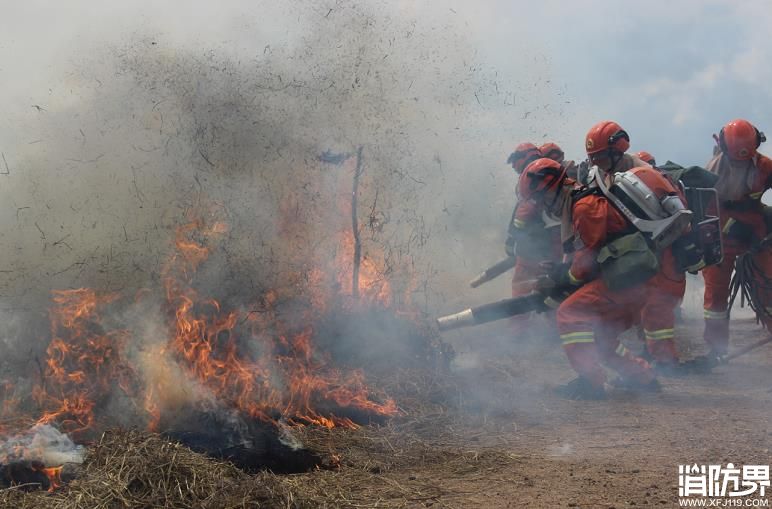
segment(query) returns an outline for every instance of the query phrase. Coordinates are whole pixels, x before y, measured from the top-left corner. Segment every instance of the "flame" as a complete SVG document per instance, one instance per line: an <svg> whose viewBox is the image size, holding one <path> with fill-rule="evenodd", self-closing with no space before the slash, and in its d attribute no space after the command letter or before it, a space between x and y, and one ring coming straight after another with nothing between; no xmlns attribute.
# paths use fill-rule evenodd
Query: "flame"
<svg viewBox="0 0 772 509"><path fill-rule="evenodd" d="M105 407L118 390L151 431L160 431L166 411L171 415L184 406L212 399L249 417L277 424L357 427L356 418L367 416L392 416L399 412L393 399L374 396L367 387L362 370L343 371L332 366L329 356L314 348L315 323L342 298L345 304L391 306L395 303L384 256L367 252L359 262L358 300L354 303L353 280L354 237L350 230L341 229L337 238L338 247L332 259L306 267L290 286L268 290L246 308L226 306L197 288L195 276L230 227L223 221L211 220L217 214L208 214L209 220L197 217L176 229L173 250L161 269L162 310L167 324L157 345L139 344L140 336L127 329L112 326L110 310L128 300L117 294L100 294L89 288L52 291L52 304L49 314L51 337L32 398L39 411L33 420L40 424L51 423L78 439L93 436L110 423ZM13 416L20 404L12 383L2 382L2 417ZM52 491L61 484L61 467L40 467L49 478ZM303 298L297 312L288 320L281 311L284 300ZM159 293L147 288L136 295L134 304Z"/></svg>
<svg viewBox="0 0 772 509"><path fill-rule="evenodd" d="M391 287L386 277L385 270L383 270L383 263L379 263L371 256L362 256L359 264L358 283L358 293L362 302L380 304L389 308L393 304ZM337 269L337 281L343 295L353 296L353 271L355 242L353 232L348 230L340 233L339 238L341 249L337 252L334 263Z"/></svg>
<svg viewBox="0 0 772 509"><path fill-rule="evenodd" d="M176 245L179 255L173 257L163 271L167 305L173 312L173 332L166 349L174 353L189 375L213 393L218 400L224 401L255 418L271 421L278 415L294 424L313 424L328 427L340 426L355 427L355 423L349 418L323 414L315 409L317 405L356 409L374 415L388 416L396 413L396 404L390 399L381 404L371 401L361 373L355 373L346 380L340 372L328 366L327 360L315 352L312 343L313 327L308 324L299 330L293 330L278 317L273 308L277 298L276 292L268 291L261 300L263 313L244 315L237 310L223 311L218 301L200 296L191 284L195 266L203 262L208 250L203 244L192 239L189 234L194 231L202 238L212 238L223 229L207 229L204 236L199 224L197 228L183 227L177 232ZM244 351L243 344L251 346L259 355L251 355ZM248 331L236 330L239 323L248 323ZM310 318L314 312L309 312L305 318Z"/></svg>
<svg viewBox="0 0 772 509"><path fill-rule="evenodd" d="M33 396L42 409L42 415L37 422L43 424L57 421L65 432L76 435L90 429L94 425L94 408L117 387L126 392L130 392L134 373L124 358L123 350L130 337L129 331L120 329L105 332L98 310L117 299L116 294L98 297L94 289L82 289L54 291L52 296L53 306L50 312L51 333L52 338L47 349L47 358L42 382L33 390Z"/></svg>
<svg viewBox="0 0 772 509"><path fill-rule="evenodd" d="M45 474L48 479L49 483L48 491L52 492L58 488L63 484L61 477L63 466L51 467L45 467L33 466L34 470Z"/></svg>

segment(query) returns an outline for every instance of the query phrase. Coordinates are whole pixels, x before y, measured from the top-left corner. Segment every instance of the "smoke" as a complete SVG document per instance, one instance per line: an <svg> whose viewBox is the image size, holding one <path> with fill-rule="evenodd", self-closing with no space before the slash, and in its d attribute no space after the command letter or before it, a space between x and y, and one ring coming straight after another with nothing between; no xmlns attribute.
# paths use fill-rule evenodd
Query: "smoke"
<svg viewBox="0 0 772 509"><path fill-rule="evenodd" d="M79 464L83 462L84 448L74 444L70 438L53 427L48 425L37 425L23 433L7 437L0 444L0 465L7 465L17 462L38 462L46 466L60 466L68 463Z"/></svg>
<svg viewBox="0 0 772 509"><path fill-rule="evenodd" d="M452 12L383 3L339 1L325 9L314 2L299 2L279 12L262 3L241 20L212 13L212 27L199 20L171 29L144 28L130 15L111 32L104 26L64 45L52 76L35 75L27 105L14 112L14 128L2 150L8 172L0 186L0 196L7 205L0 226L6 254L0 275L0 296L7 304L5 374L28 378L42 369L51 289L86 287L145 299L134 305L111 306L104 325L132 331L128 354L146 386L154 388L158 404L168 412L213 399L211 392L186 374L163 348L169 332L162 297L157 294L178 227L197 215L210 222L221 221L229 227L196 275L196 291L247 317L265 312L267 295L284 305L292 295L308 295L315 284L313 268L326 269L346 251L338 233L352 231L350 207L354 173L361 148L357 222L361 231L363 267L370 262L390 285L395 308L416 308L431 315L495 299L508 292L506 276L473 293L461 292L470 277L501 256L504 226L514 203L514 175L503 162L516 141L546 136L541 123L563 112L542 107L551 101L549 62L513 54L523 74L514 80L490 67L469 39L464 21ZM364 364L426 366L427 352L409 321L373 314L319 323L320 346L355 366ZM137 426L134 402L117 394L101 403L120 424ZM297 325L292 305L282 307L281 319ZM324 283L344 291L346 282L327 277Z"/></svg>
<svg viewBox="0 0 772 509"><path fill-rule="evenodd" d="M424 280L443 281L450 289L490 260L491 255L469 250L469 239L495 245L512 200L512 178L501 163L516 133L507 133L498 140L486 139L488 126L520 108L503 104L511 90L498 92L495 71L486 69L450 12L431 20L383 4L338 2L329 11L301 2L275 18L277 24L296 22L292 35L279 42L252 47L195 40L194 33L144 33L135 27L110 38L111 44L74 41L62 76L49 77L50 93L34 101L41 109L27 107L13 137L19 142L4 152L11 170L1 191L9 206L3 226L8 254L0 280L3 295L18 302L40 302L50 288L86 285L108 290L135 289L156 278L173 228L189 209L207 199L227 206L233 232L228 243L228 268L251 275L250 286L270 285L286 275L286 249L325 253L329 225L349 222L330 196L349 193L353 162L337 166L318 161L322 151L350 154L363 147L360 217L367 241L386 249L389 265L414 264ZM244 26L239 20L220 20L219 34L232 29L236 40L268 40L272 31L256 20ZM307 242L281 249L277 237L282 215ZM494 112L498 101L503 113Z"/></svg>

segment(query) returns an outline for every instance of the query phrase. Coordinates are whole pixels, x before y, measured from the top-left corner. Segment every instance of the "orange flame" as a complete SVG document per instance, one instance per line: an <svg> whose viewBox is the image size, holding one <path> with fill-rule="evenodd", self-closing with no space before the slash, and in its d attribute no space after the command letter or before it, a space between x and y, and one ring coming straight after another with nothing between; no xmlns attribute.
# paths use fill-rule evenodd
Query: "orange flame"
<svg viewBox="0 0 772 509"><path fill-rule="evenodd" d="M201 298L190 285L195 266L203 262L208 251L204 245L191 239L190 232L202 233L200 226L196 229L186 226L177 231L176 246L179 254L163 269L167 303L173 311L173 333L167 347L183 364L189 374L218 397L257 419L272 420L278 415L296 424L308 423L326 426L356 426L351 419L328 414L324 416L314 408L318 405L351 408L373 415L387 416L396 413L396 405L391 399L382 404L370 401L361 373L355 373L345 381L339 372L329 367L321 356L315 353L312 343L313 328L309 325L294 333L278 318L271 307L276 300L275 294L268 292L262 300L266 307L260 315L250 314L243 318L238 311L224 312L217 300ZM261 353L256 357L245 354L236 325L245 322L249 325L249 344ZM221 232L223 228L211 228L202 238Z"/></svg>
<svg viewBox="0 0 772 509"><path fill-rule="evenodd" d="M46 367L43 382L33 390L33 395L43 411L38 423L59 422L66 433L77 434L88 430L93 426L95 406L111 393L115 385L127 391L132 386L133 370L124 359L123 350L130 336L127 330L117 330L105 332L98 312L99 308L115 300L118 296L112 295L98 297L95 291L90 289L71 290L54 291L52 299L54 303L50 313L52 339L47 349Z"/></svg>
<svg viewBox="0 0 772 509"><path fill-rule="evenodd" d="M392 295L391 286L384 273L372 257L365 256L360 259L358 286L360 300L369 303L376 303L390 308L392 302ZM349 296L353 295L353 270L354 234L349 230L341 233L339 237L341 248L336 254L335 263L337 271L337 279L343 295Z"/></svg>
<svg viewBox="0 0 772 509"><path fill-rule="evenodd" d="M195 383L218 401L253 418L272 423L279 419L297 425L358 427L351 416L393 416L399 411L394 400L387 398L375 399L365 384L363 371L343 372L331 366L328 357L313 347L314 323L338 297L352 297L353 234L341 233L339 248L330 267L325 264L308 270L306 277L308 305L287 321L279 311L284 292L271 290L264 293L249 313L239 309L224 309L219 301L199 293L194 284L196 272L211 254L209 245L230 229L223 221L208 223L198 218L176 229L173 251L161 271L169 336L163 344L141 354L153 359L155 372L167 375L151 377L143 384L128 350L134 335L128 329L110 328L103 315L120 298L117 294L101 295L89 288L54 291L49 315L51 336L39 383L33 388L33 399L40 408L37 423L57 423L63 431L80 438L97 431L107 422L103 410L118 388L140 413L149 429L159 432L164 411L173 409L170 405L172 386L185 384L177 375ZM392 288L384 276L384 259L369 255L361 258L359 270L359 303L388 306L393 302ZM11 415L19 405L11 383L2 383L4 417ZM52 491L61 484L61 467L40 468L49 478ZM145 290L135 297L142 300L150 292Z"/></svg>
<svg viewBox="0 0 772 509"><path fill-rule="evenodd" d="M61 474L63 469L62 465L57 467L33 467L35 470L45 474L48 479L49 483L48 491L52 492L58 488L64 483L62 483Z"/></svg>

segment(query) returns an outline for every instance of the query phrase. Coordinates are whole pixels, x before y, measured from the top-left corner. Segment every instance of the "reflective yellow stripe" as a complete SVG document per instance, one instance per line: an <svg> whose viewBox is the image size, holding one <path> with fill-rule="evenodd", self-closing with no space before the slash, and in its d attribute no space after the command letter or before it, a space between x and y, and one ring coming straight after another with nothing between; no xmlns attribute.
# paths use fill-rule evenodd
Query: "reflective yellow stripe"
<svg viewBox="0 0 772 509"><path fill-rule="evenodd" d="M560 335L563 345L578 343L594 343L594 332L574 332Z"/></svg>
<svg viewBox="0 0 772 509"><path fill-rule="evenodd" d="M728 311L713 311L706 309L704 311L704 318L709 319L714 319L718 320L721 319L728 319Z"/></svg>
<svg viewBox="0 0 772 509"><path fill-rule="evenodd" d="M670 328L671 329L662 329L653 331L645 330L644 331L647 340L661 340L672 339L674 336L674 329Z"/></svg>
<svg viewBox="0 0 772 509"><path fill-rule="evenodd" d="M513 223L516 228L521 228L526 225L524 221L519 219L515 219Z"/></svg>
<svg viewBox="0 0 772 509"><path fill-rule="evenodd" d="M750 193L749 196L753 199L759 199L764 193L764 191L760 191L762 192Z"/></svg>
<svg viewBox="0 0 772 509"><path fill-rule="evenodd" d="M574 285L578 285L582 283L582 280L575 277L569 269L568 273L569 281Z"/></svg>
<svg viewBox="0 0 772 509"><path fill-rule="evenodd" d="M736 221L734 218L729 218L731 219L728 219L724 226L722 230L723 233L728 233L730 229L732 226Z"/></svg>
<svg viewBox="0 0 772 509"><path fill-rule="evenodd" d="M616 349L615 352L618 356L623 356L628 353L628 349L622 344L620 343Z"/></svg>
<svg viewBox="0 0 772 509"><path fill-rule="evenodd" d="M656 336L648 335L646 335L646 340L656 341L669 340L675 339L674 338L674 334L672 333L668 333L670 334Z"/></svg>
<svg viewBox="0 0 772 509"><path fill-rule="evenodd" d="M647 336L648 335L654 336L661 335L666 333L673 334L674 330L673 328L666 328L668 329L651 330L643 329Z"/></svg>

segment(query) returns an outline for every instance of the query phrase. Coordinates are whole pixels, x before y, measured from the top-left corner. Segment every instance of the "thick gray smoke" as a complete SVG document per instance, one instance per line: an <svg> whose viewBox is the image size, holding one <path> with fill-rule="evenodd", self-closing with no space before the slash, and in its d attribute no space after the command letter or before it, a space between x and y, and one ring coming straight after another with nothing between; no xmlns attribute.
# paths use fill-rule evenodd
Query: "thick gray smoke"
<svg viewBox="0 0 772 509"><path fill-rule="evenodd" d="M514 175L504 162L516 141L546 136L538 123L561 112L533 104L549 101L549 66L539 62L521 61L522 76L514 80L489 68L466 37L463 21L443 10L435 16L381 3L338 2L323 10L314 2L300 2L272 12L276 19L226 19L217 34L231 33L228 43L177 28L169 33L135 26L97 40L75 41L62 52L57 74L29 88L42 94L18 112L11 146L4 145L0 189L6 208L0 226L5 254L0 289L9 318L4 338L14 372L39 369L46 338L47 311L51 289L86 287L129 295L148 287L157 287L178 226L201 214L229 223L226 238L197 275L197 287L231 307L244 306L270 288L302 285L310 267L323 267L341 249L338 232L351 230L350 202L356 152L362 150L358 216L365 258L377 259L399 302L407 289L413 300L431 314L502 297L507 287L506 276L473 294L459 291L471 276L501 256L504 227L514 201ZM150 347L164 341L165 323L158 310L138 307L112 313L105 321L134 330L142 373L167 389L165 404L183 403L200 389L191 385L173 390L168 368ZM277 26L287 27L286 37L277 37ZM352 326L353 334L363 334L365 326ZM125 401L114 401L117 416Z"/></svg>
<svg viewBox="0 0 772 509"><path fill-rule="evenodd" d="M315 4L301 2L281 12L276 25L294 24L291 34L278 42L254 47L195 40L195 33L144 33L138 29L109 37L109 45L76 40L62 56L63 75L49 77L49 95L35 99L9 138L17 143L3 148L9 172L0 188L7 206L3 223L5 258L0 285L7 307L21 308L46 296L48 289L83 285L107 289L136 289L156 277L174 230L188 210L207 200L226 206L231 224L228 267L252 274L248 282L255 290L283 272L283 253L275 241L276 227L282 220L302 224L308 244L289 247L324 253L329 224L351 221L331 198L350 189L351 164L339 166L318 162L321 152L352 153L362 145L364 160L359 215L367 241L386 251L390 265L414 265L422 282L442 280L451 289L498 255L504 222L512 203L513 177L502 162L521 133L498 131L499 139L490 139L497 121L524 114L511 87L478 59L460 24L449 11L433 19L377 3L338 2L321 12ZM271 40L275 27L264 27L265 20L223 22L238 42Z"/></svg>
<svg viewBox="0 0 772 509"><path fill-rule="evenodd" d="M37 425L25 432L5 438L0 444L0 465L6 465L16 462L38 462L46 466L60 466L68 463L79 464L83 462L84 448L75 444L68 436L63 434L53 427L48 425Z"/></svg>

